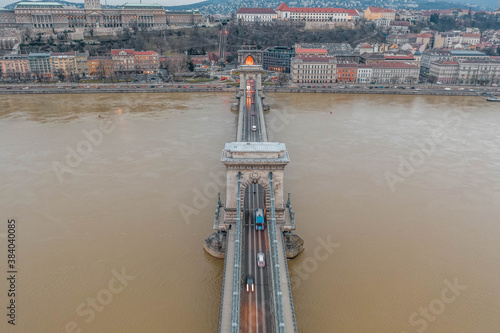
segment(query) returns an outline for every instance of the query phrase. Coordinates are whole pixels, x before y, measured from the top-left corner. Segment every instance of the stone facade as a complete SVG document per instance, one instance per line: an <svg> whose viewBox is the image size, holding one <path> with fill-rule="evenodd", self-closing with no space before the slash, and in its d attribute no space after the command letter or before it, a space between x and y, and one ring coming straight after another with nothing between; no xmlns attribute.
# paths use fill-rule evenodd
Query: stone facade
<svg viewBox="0 0 500 333"><path fill-rule="evenodd" d="M238 57L238 64L241 65L262 65L262 51L260 50L239 50L237 51ZM251 62L253 63L248 63L247 58L251 56Z"/></svg>
<svg viewBox="0 0 500 333"><path fill-rule="evenodd" d="M16 79L26 78L30 76L30 69L28 55L20 55L14 54L16 55L6 55L0 62L0 66L2 70L3 77L10 78L18 78Z"/></svg>
<svg viewBox="0 0 500 333"><path fill-rule="evenodd" d="M458 78L459 64L458 62L450 61L439 61L431 63L429 78L430 82L440 82L444 84L453 84L457 83Z"/></svg>
<svg viewBox="0 0 500 333"><path fill-rule="evenodd" d="M21 28L26 27L37 29L60 29L75 28L132 27L136 26L148 29L159 29L164 28L168 25L196 25L201 23L203 19L202 14L197 11L166 11L160 4L124 4L119 9L102 8L99 0L86 0L84 9L73 7L66 7L57 2L38 2L24 1L17 4L14 10L0 10L0 28L9 27Z"/></svg>
<svg viewBox="0 0 500 333"><path fill-rule="evenodd" d="M276 219L278 223L284 223L285 217L284 197L283 192L284 169L290 160L285 145L281 143L265 142L253 142L249 143L243 142L234 142L232 143L227 143L223 152L221 161L227 167L226 188L226 199L224 220L228 223L234 222L236 218L236 214L238 193L238 175L241 171L241 202L244 202L245 189L251 184L260 184L266 193L265 198L266 212L269 214L271 210L270 176L271 171L273 175L273 184Z"/></svg>
<svg viewBox="0 0 500 333"><path fill-rule="evenodd" d="M236 22L272 22L277 20L277 13L273 9L269 8L239 8L236 14Z"/></svg>
<svg viewBox="0 0 500 333"><path fill-rule="evenodd" d="M359 18L359 13L355 9L333 8L295 8L289 7L284 2L275 9L279 20L287 21L289 20L294 21L317 22L330 22L334 23L345 22L350 22Z"/></svg>
<svg viewBox="0 0 500 333"><path fill-rule="evenodd" d="M291 80L295 83L334 83L336 79L336 73L337 63L336 58L332 56L316 55L300 55L292 59L291 66Z"/></svg>

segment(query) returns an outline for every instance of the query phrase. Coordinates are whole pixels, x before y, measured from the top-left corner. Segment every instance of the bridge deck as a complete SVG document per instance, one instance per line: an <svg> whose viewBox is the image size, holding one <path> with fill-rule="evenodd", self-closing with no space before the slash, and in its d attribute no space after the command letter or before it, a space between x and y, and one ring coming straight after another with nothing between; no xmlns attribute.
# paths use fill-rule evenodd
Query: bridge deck
<svg viewBox="0 0 500 333"><path fill-rule="evenodd" d="M243 306L239 309L240 315L239 332L275 332L274 323L278 324L275 314L266 310L273 308L271 296L276 293L273 286L273 282L269 282L267 274L259 274L269 270L275 274L274 266L268 265L264 269L256 267L256 252L262 252L266 254L266 258L270 258L269 245L273 240L266 238L262 239L251 234L266 235L260 232L255 233L250 214L246 214L244 221L247 225L247 233L253 241L247 241L245 236L242 240L243 254L246 261L244 266L240 261L240 276L253 275L257 286L255 294L246 292L243 282L239 291ZM236 142L267 142L267 136L266 125L262 102L255 82L249 82L243 77L243 85L247 90L240 92L240 102ZM285 221L285 225L277 225L275 229L277 240L276 244L279 268L279 283L274 286L281 290L281 295L284 329L280 329L279 332L290 333L297 333L285 251L283 244L283 226L289 230L293 229L290 216ZM236 248L236 225L232 224L232 229L227 230L228 241L226 250L223 288L221 298L221 306L219 328L219 333L228 333L237 331L236 325L232 330L232 320L234 276L235 270L234 264ZM256 208L264 207L264 203L258 200L251 205L246 201L250 199L245 194L245 206L251 211ZM255 194L259 191L257 187L251 191ZM257 193L259 198L262 194Z"/></svg>

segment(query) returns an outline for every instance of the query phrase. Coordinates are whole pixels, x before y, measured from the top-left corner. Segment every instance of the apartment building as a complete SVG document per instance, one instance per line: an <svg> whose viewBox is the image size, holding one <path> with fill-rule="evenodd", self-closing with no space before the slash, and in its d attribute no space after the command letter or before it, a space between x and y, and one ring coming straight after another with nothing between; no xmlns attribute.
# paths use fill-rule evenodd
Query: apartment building
<svg viewBox="0 0 500 333"><path fill-rule="evenodd" d="M296 55L291 61L291 80L295 83L334 83L336 80L336 58L332 56L320 55Z"/></svg>

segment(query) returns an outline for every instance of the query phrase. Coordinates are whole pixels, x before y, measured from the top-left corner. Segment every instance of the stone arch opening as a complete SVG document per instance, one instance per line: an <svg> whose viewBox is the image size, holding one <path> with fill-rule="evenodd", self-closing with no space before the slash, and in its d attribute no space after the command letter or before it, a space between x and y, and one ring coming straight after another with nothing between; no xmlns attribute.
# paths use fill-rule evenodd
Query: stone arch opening
<svg viewBox="0 0 500 333"><path fill-rule="evenodd" d="M268 220L269 216L271 207L270 206L270 188L269 184L265 182L261 179L254 181L253 178L241 183L241 202L244 203L245 201L245 196L250 188L249 185L254 184L260 185L265 194L263 200L263 207L261 208L264 208L266 212L266 217Z"/></svg>
<svg viewBox="0 0 500 333"><path fill-rule="evenodd" d="M245 65L254 65L255 62L253 57L249 55L249 56L246 57L245 61Z"/></svg>

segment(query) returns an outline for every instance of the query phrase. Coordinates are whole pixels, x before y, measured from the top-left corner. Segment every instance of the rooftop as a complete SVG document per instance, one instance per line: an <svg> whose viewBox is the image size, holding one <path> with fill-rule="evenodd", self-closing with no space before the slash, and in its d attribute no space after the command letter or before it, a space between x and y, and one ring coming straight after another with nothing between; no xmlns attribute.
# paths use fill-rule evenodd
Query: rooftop
<svg viewBox="0 0 500 333"><path fill-rule="evenodd" d="M163 9L163 6L159 4L154 4L130 3L126 3L122 5L121 8L147 8L154 8Z"/></svg>
<svg viewBox="0 0 500 333"><path fill-rule="evenodd" d="M276 14L276 12L271 8L239 8L236 14Z"/></svg>
<svg viewBox="0 0 500 333"><path fill-rule="evenodd" d="M138 51L134 52L134 55L158 55L158 53L154 51Z"/></svg>
<svg viewBox="0 0 500 333"><path fill-rule="evenodd" d="M300 54L298 53L305 54L309 54L318 53L325 54L327 53L327 49L317 48L299 48L295 50L296 54Z"/></svg>
<svg viewBox="0 0 500 333"><path fill-rule="evenodd" d="M299 7L301 8L293 7L288 7L283 1L283 3L279 5L276 9L278 11L301 12L299 13L345 13L351 15L358 15L357 11L353 10L349 10L341 8L317 8Z"/></svg>
<svg viewBox="0 0 500 333"><path fill-rule="evenodd" d="M410 63L398 62L382 62L378 63L373 63L369 65L370 67L375 68L419 68L415 65L409 64Z"/></svg>
<svg viewBox="0 0 500 333"><path fill-rule="evenodd" d="M452 56L461 56L459 55L468 56L485 56L486 58L486 54L482 52L473 50L451 50L450 52Z"/></svg>
<svg viewBox="0 0 500 333"><path fill-rule="evenodd" d="M414 59L413 55L384 55L385 59L388 60L414 60Z"/></svg>
<svg viewBox="0 0 500 333"><path fill-rule="evenodd" d="M226 165L232 165L255 164L261 165L263 162L283 166L289 163L290 159L284 143L272 142L233 142L229 143L226 143L222 154L221 161Z"/></svg>
<svg viewBox="0 0 500 333"><path fill-rule="evenodd" d="M132 49L112 49L111 52L112 55L116 55L122 51L124 51L128 54L133 54L134 52L134 50Z"/></svg>
<svg viewBox="0 0 500 333"><path fill-rule="evenodd" d="M23 1L25 2L20 2L17 4L16 4L15 8L22 7L55 7L62 8L64 7L61 3L55 2L32 1L31 1Z"/></svg>
<svg viewBox="0 0 500 333"><path fill-rule="evenodd" d="M318 55L298 55L293 59L300 60L303 62L326 62L335 61L336 58L334 56Z"/></svg>
<svg viewBox="0 0 500 333"><path fill-rule="evenodd" d="M358 66L358 64L354 62L341 62L337 64L337 68L355 68L353 67L357 68Z"/></svg>
<svg viewBox="0 0 500 333"><path fill-rule="evenodd" d="M378 7L368 7L368 10L369 8L371 12L376 13L395 13L395 11L391 9L387 9Z"/></svg>
<svg viewBox="0 0 500 333"><path fill-rule="evenodd" d="M442 65L458 65L459 63L455 61L451 61L447 60L444 61L443 60L432 62L435 63Z"/></svg>

